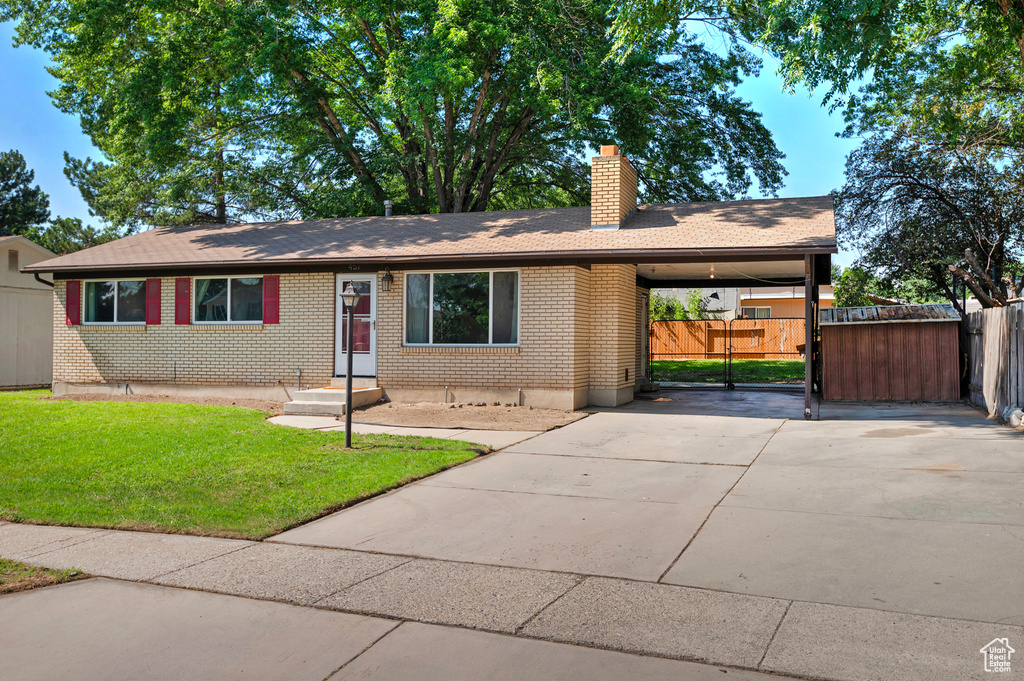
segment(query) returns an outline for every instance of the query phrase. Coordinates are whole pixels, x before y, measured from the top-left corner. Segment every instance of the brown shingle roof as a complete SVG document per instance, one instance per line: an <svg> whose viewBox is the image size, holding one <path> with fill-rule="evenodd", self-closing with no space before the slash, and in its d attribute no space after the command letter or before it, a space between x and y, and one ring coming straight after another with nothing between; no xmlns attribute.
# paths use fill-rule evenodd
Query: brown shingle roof
<svg viewBox="0 0 1024 681"><path fill-rule="evenodd" d="M641 206L624 228L614 231L590 231L590 208L568 208L474 213L332 219L218 226L162 227L31 266L31 270L63 272L129 269L171 269L178 267L351 263L384 263L571 258L629 262L641 255L674 259L731 252L780 253L835 252L836 246L832 197L823 197Z"/></svg>

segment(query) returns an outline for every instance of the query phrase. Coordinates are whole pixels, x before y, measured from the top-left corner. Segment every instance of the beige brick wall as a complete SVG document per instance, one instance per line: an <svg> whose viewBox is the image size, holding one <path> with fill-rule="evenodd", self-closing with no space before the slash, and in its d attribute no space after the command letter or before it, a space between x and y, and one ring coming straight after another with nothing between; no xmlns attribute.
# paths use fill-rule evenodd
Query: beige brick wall
<svg viewBox="0 0 1024 681"><path fill-rule="evenodd" d="M174 320L174 278L162 278L161 283L161 324L148 326L66 326L66 282L58 280L55 284L53 381L75 383L114 383L137 382L201 385L292 386L296 383L295 368L302 368L302 384L323 385L330 380L333 369L334 307L335 278L333 274L280 274L280 325L175 325Z"/></svg>
<svg viewBox="0 0 1024 681"><path fill-rule="evenodd" d="M591 317L591 324L589 384L591 389L617 390L633 386L635 381L636 319L636 267L632 265L593 265L591 272L591 295L594 302Z"/></svg>
<svg viewBox="0 0 1024 681"><path fill-rule="evenodd" d="M477 347L461 348L403 346L404 272L395 271L391 292L378 291L378 383L387 389L426 390L460 389L573 391L622 390L635 384L637 346L635 265L595 265L590 269L574 266L521 268L519 346L512 348ZM186 385L294 386L296 367L302 367L302 384L327 385L333 374L335 321L335 274L280 274L280 325L174 325L174 278L161 279L161 325L146 326L65 326L65 281L56 282L54 310L54 381L73 383L171 383Z"/></svg>
<svg viewBox="0 0 1024 681"><path fill-rule="evenodd" d="M567 324L571 324L574 345L573 388L577 390L589 390L591 350L591 317L593 313L593 306L592 283L593 277L591 269L576 268L576 273L573 289L573 294L577 302L575 307L576 313L574 318L565 320Z"/></svg>

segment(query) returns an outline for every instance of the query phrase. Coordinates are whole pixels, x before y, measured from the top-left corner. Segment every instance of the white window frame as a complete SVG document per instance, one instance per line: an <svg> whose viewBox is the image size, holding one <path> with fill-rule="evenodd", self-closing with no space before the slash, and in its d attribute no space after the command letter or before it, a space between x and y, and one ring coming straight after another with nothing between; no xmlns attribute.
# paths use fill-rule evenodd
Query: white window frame
<svg viewBox="0 0 1024 681"><path fill-rule="evenodd" d="M747 317L749 319L771 319L771 306L754 306L744 305L746 306L741 306L740 311L741 316ZM768 317L758 317L756 312L761 310L768 310ZM755 314L751 316L745 314L743 310L754 310Z"/></svg>
<svg viewBox="0 0 1024 681"><path fill-rule="evenodd" d="M223 321L202 321L196 320L195 307L195 298L197 289L196 282L200 280L209 280L224 279L228 280L226 308L229 317L231 313L231 289L230 280L245 278L259 278L262 282L266 276L259 274L245 274L241 275L201 276L192 278L190 296L190 319L192 324L199 325L218 325L227 326L250 325L264 325L265 308L261 303L261 316L260 320L240 321L229 320Z"/></svg>
<svg viewBox="0 0 1024 681"><path fill-rule="evenodd" d="M405 271L403 280L402 323L402 339L404 347L442 347L465 348L497 347L512 348L520 347L522 329L521 324L521 312L522 271L518 268L501 268L497 269L464 269L417 271ZM434 307L433 303L434 285L434 274L443 274L484 273L489 274L488 291L488 344L457 344L433 342L433 329ZM516 332L517 341L513 343L493 343L493 309L494 273L513 272L517 273L516 308ZM429 343L407 343L407 313L408 279L410 275L429 275L428 308L428 331Z"/></svg>
<svg viewBox="0 0 1024 681"><path fill-rule="evenodd" d="M134 282L143 281L144 309L144 313L148 303L147 299L146 278L108 278L106 279L93 279L83 280L81 294L81 307L80 316L82 325L99 326L137 326L146 325L145 317L142 321L134 322L125 322L117 321L118 317L118 295L117 284L126 281ZM87 291L89 283L115 283L114 308L114 321L109 322L87 321Z"/></svg>

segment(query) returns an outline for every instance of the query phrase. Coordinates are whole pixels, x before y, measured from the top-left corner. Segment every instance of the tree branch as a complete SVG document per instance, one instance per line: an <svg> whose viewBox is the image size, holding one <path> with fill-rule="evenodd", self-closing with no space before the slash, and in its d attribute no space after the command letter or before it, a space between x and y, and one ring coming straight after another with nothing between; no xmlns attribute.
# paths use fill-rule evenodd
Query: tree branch
<svg viewBox="0 0 1024 681"><path fill-rule="evenodd" d="M974 294L983 307L988 308L1001 307L988 295L971 275L955 265L948 265L950 271L961 279Z"/></svg>
<svg viewBox="0 0 1024 681"><path fill-rule="evenodd" d="M981 284L985 286L1001 307L1007 305L1007 298L985 269L980 266L972 250L969 248L965 250L965 257L968 264L977 277L981 280Z"/></svg>

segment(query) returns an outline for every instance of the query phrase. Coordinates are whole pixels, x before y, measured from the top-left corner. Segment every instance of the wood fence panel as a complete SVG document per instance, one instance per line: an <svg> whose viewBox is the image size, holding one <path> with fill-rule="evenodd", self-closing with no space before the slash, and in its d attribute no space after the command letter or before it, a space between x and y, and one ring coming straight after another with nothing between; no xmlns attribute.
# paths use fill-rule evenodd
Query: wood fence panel
<svg viewBox="0 0 1024 681"><path fill-rule="evenodd" d="M1008 341L1011 349L1011 356L1008 368L1012 387L1008 401L1012 404L1024 408L1024 303L1016 303L1010 309L1010 325Z"/></svg>
<svg viewBox="0 0 1024 681"><path fill-rule="evenodd" d="M805 342L804 334L805 320L798 318L776 318L772 319L738 319L730 322L730 352L735 359L795 359L799 354L797 347Z"/></svg>
<svg viewBox="0 0 1024 681"><path fill-rule="evenodd" d="M1007 312L1007 342L1008 346L1007 371L1007 403L1012 404L1019 404L1018 397L1018 391L1019 377L1017 373L1017 369L1019 364L1018 357L1018 350L1016 341L1018 328L1017 311L1016 307L1011 307Z"/></svg>
<svg viewBox="0 0 1024 681"><path fill-rule="evenodd" d="M969 394L972 402L978 406L985 407L982 389L982 379L983 375L982 366L984 341L983 332L983 317L981 311L977 311L967 314L965 321L967 327L968 377Z"/></svg>
<svg viewBox="0 0 1024 681"><path fill-rule="evenodd" d="M790 359L799 356L797 346L804 343L804 319L778 319L733 320L732 324L719 320L697 321L662 321L652 322L650 351L653 357L660 360L711 359L721 359L730 347L733 355L739 359Z"/></svg>
<svg viewBox="0 0 1024 681"><path fill-rule="evenodd" d="M725 343L725 321L658 321L651 324L652 329L650 345L650 352L654 358L664 360L677 360L711 358L721 359Z"/></svg>
<svg viewBox="0 0 1024 681"><path fill-rule="evenodd" d="M967 365L970 395L972 402L986 409L990 415L1000 415L1007 406L1024 407L1024 303L1016 303L1008 307L987 309L969 314L965 321L967 332Z"/></svg>
<svg viewBox="0 0 1024 681"><path fill-rule="evenodd" d="M1007 382L1008 337L1007 330L1008 310L1004 308L993 308L983 311L985 318L985 378L984 383L985 399L991 414L999 414L1007 405Z"/></svg>

